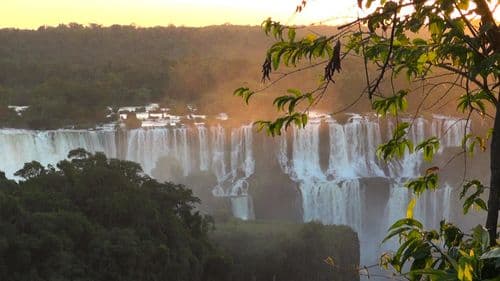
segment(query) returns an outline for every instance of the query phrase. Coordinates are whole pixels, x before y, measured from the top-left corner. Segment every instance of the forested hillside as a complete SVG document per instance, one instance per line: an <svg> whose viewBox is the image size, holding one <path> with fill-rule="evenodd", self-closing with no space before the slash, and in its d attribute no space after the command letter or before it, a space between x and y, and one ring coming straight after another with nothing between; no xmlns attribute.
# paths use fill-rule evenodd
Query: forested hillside
<svg viewBox="0 0 500 281"><path fill-rule="evenodd" d="M250 76L249 65L259 65L267 40L258 27L217 26L198 29L177 27L137 28L133 26L120 26L102 27L95 25L86 27L77 24L43 27L35 30L0 29L0 105L31 105L30 109L25 113L25 126L40 128L77 124L84 125L106 120L105 106L139 105L151 102L160 102L172 107L182 108L187 103L200 103L200 98L205 94L212 92L223 84L236 78ZM5 125L7 112L4 107L0 113Z"/></svg>
<svg viewBox="0 0 500 281"><path fill-rule="evenodd" d="M188 103L196 105L202 113L211 114L226 112L239 119L249 120L260 119L276 112L272 107L267 106L277 95L292 87L299 88L316 85L320 79L314 71L304 71L299 74L287 75L288 69L274 73L276 79L284 75L292 79L283 79L266 90L267 94L253 98L250 106L242 106L239 99L232 96L233 90L243 85L255 88L267 87L260 83L260 69L271 41L258 26L234 26L228 25L199 28L169 27L140 28L133 26L118 26L102 27L98 25L84 26L77 23L55 27L41 27L37 30L0 29L0 116L0 127L20 127L42 129L68 127L93 127L98 123L111 121L107 105L115 108L125 105L142 105L152 102L159 103L172 109L175 114L184 114ZM323 109L332 112L342 110L355 101L366 85L363 61L356 57L351 57L342 64L343 71L350 74L336 77L335 83L323 101ZM333 32L336 27L315 27L298 30L298 35L312 31L319 36ZM29 109L20 117L12 110L7 110L7 105L30 105ZM370 104L363 100L350 111L369 110ZM307 67L308 61L303 59L298 66ZM393 82L405 85L404 78ZM382 86L391 87L387 81L382 81ZM324 64L318 64L315 68L324 69Z"/></svg>

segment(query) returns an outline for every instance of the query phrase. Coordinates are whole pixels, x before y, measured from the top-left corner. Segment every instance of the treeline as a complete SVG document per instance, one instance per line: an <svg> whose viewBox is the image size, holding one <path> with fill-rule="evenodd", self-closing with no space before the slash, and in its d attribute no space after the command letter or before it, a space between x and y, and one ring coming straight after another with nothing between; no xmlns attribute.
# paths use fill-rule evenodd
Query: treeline
<svg viewBox="0 0 500 281"><path fill-rule="evenodd" d="M312 89L317 86L319 77L323 72L324 65L292 75L269 88L260 95L253 97L248 107L238 98L232 96L233 90L244 85L256 89L264 86L260 82L261 66L265 57L266 49L274 42L257 26L214 26L201 28L171 27L142 28L116 25L105 27L94 25L85 26L74 23L55 27L41 27L37 30L0 29L0 127L19 127L41 129L50 129L71 126L90 128L99 123L113 121L117 116L109 116L108 106L115 108L125 105L143 105L154 101L172 109L173 113L184 114L187 104L195 104L205 115L223 112L247 122L274 116L277 112L269 105L278 93L283 93L288 88ZM350 57L342 63L342 72L335 75L335 81L322 101L322 107L316 109L328 112L334 112L344 109L355 101L366 87L363 61L356 57ZM334 34L337 28L321 26L298 30L299 34L313 31L317 34ZM347 108L352 112L370 111L371 106L368 99L361 99L356 106ZM29 109L20 116L13 111L7 109L6 105L30 105ZM280 69L272 74L274 79L291 69ZM381 83L389 96L391 87L386 80ZM400 79L394 82L406 87L406 81ZM300 63L308 64L307 60Z"/></svg>
<svg viewBox="0 0 500 281"><path fill-rule="evenodd" d="M52 128L70 125L92 126L96 123L106 121L106 106L139 105L151 102L158 102L181 107L189 103L198 103L203 95L213 90L222 83L240 76L247 70L250 58L262 57L267 40L258 27L241 27L221 26L198 29L179 27L138 28L134 26L120 26L102 27L98 25L84 26L77 24L41 27L37 30L0 29L0 105L0 123L4 126L22 126L36 128ZM21 118L6 109L5 105L31 105Z"/></svg>
<svg viewBox="0 0 500 281"><path fill-rule="evenodd" d="M321 280L357 280L356 267L359 261L359 246L355 232L346 227L324 226L317 224L298 225L288 224L231 222L215 226L210 218L197 212L195 207L199 201L186 187L169 183L160 183L143 174L139 165L135 163L116 159L107 159L102 153L90 154L83 150L75 150L69 153L69 160L60 161L56 167L50 166L45 167L37 162L28 163L15 175L23 179L18 182L6 179L4 174L0 172L0 280L11 281L51 280L134 281L165 280L188 281L285 280L290 281ZM332 263L328 264L323 261L328 257L332 257Z"/></svg>

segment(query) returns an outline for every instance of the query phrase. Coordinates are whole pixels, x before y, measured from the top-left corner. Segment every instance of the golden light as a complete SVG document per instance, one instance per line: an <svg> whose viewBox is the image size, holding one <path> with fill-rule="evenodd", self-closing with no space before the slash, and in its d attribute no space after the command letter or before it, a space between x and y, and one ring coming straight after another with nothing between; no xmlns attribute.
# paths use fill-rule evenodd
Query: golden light
<svg viewBox="0 0 500 281"><path fill-rule="evenodd" d="M0 10L0 27L35 28L42 25L56 25L63 23L77 22L82 24L95 23L104 25L121 24L134 24L140 26L165 26L170 24L196 27L229 23L240 25L258 25L265 19L270 17L283 23L300 25L313 23L333 25L345 23L356 18L358 13L362 16L367 13L357 9L357 0L308 0L306 8L300 13L295 13L295 8L302 1L298 0L158 0L46 0L16 0L14 1L3 1ZM500 9L496 9L494 13L495 19L500 20ZM490 6L498 5L498 1L491 1Z"/></svg>
<svg viewBox="0 0 500 281"><path fill-rule="evenodd" d="M343 21L356 17L355 1L309 0L307 9L302 13L294 15L295 8L299 1L295 0L243 0L215 0L211 1L201 0L73 0L17 0L15 1L5 1L1 4L0 15L0 27L36 28L41 25L56 25L63 23L77 22L82 24L97 23L105 25L118 24L129 24L133 23L139 26L169 25L202 26L228 23L243 25L258 25L268 17L282 21L297 24L305 24L316 22L335 17Z"/></svg>

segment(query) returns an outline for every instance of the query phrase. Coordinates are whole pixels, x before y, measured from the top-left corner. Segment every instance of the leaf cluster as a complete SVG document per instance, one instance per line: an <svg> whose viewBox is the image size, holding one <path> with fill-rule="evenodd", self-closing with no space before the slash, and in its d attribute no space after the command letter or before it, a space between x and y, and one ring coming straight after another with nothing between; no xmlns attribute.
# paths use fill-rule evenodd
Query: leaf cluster
<svg viewBox="0 0 500 281"><path fill-rule="evenodd" d="M500 256L498 247L490 247L488 233L481 225L474 228L471 236L467 236L456 226L443 220L440 224L439 230L425 230L421 222L412 218L404 218L394 223L389 229L389 233L384 240L384 242L397 237L401 244L394 253L386 253L381 259L381 265L386 268L390 267L410 280L458 280L462 281L485 280L495 280L500 269Z"/></svg>

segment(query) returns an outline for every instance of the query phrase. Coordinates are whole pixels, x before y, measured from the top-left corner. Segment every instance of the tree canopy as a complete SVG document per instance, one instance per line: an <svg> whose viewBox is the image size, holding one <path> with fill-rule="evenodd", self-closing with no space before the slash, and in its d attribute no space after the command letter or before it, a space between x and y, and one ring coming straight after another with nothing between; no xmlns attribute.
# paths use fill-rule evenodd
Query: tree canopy
<svg viewBox="0 0 500 281"><path fill-rule="evenodd" d="M210 219L193 210L198 201L189 190L182 186L169 183L160 183L142 174L139 164L115 159L107 159L102 153L90 154L82 150L76 150L69 153L70 160L61 161L56 167L45 167L36 162L27 163L16 175L25 179L18 183L8 180L2 175L0 182L0 279L5 280L201 280L204 266L213 249L208 240L208 232L211 227Z"/></svg>

